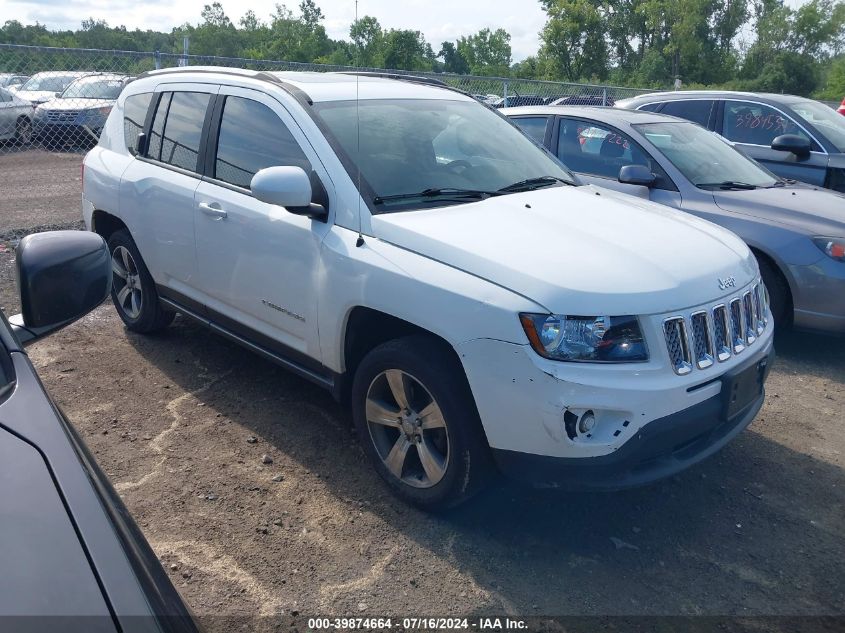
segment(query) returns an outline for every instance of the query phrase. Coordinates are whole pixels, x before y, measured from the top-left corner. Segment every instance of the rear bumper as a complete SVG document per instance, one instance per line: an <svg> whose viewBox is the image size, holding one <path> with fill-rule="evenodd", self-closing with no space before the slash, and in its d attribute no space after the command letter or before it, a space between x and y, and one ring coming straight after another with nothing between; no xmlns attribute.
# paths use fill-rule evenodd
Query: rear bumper
<svg viewBox="0 0 845 633"><path fill-rule="evenodd" d="M725 387L736 376L753 365L758 365L760 381L766 381L774 356L774 350L769 350L762 356L756 356L720 378L723 388L720 393L688 408L652 421L644 426L615 452L600 456L580 458L562 458L498 449L493 449L493 456L499 468L506 476L536 485L586 490L614 490L644 485L675 474L717 452L748 426L756 416L764 402L764 392L740 411L728 417L726 400L730 395Z"/></svg>

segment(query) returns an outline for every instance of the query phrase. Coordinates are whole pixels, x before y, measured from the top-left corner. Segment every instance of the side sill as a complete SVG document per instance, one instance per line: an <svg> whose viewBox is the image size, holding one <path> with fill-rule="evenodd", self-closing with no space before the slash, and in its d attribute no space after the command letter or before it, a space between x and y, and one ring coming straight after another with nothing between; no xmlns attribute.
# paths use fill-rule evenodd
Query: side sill
<svg viewBox="0 0 845 633"><path fill-rule="evenodd" d="M216 333L279 365L297 375L334 393L336 380L334 375L325 375L310 369L294 361L253 342L252 341L225 328L211 320L185 307L172 299L159 296L159 300L168 307L208 327Z"/></svg>

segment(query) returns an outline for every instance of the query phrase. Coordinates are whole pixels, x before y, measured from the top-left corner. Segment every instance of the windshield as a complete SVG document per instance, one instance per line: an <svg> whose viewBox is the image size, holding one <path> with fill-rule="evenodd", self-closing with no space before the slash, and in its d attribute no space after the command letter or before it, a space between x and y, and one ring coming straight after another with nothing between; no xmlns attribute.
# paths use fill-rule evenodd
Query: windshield
<svg viewBox="0 0 845 633"><path fill-rule="evenodd" d="M663 153L666 158L693 184L700 187L716 186L725 183L740 183L756 187L772 187L778 182L777 178L758 164L742 154L714 134L695 124L683 122L645 123L633 125L641 134Z"/></svg>
<svg viewBox="0 0 845 633"><path fill-rule="evenodd" d="M790 107L800 116L817 129L821 133L841 152L845 152L845 117L826 105L812 100L804 100L789 104Z"/></svg>
<svg viewBox="0 0 845 633"><path fill-rule="evenodd" d="M63 99L105 99L116 100L118 97L124 85L123 80L119 79L85 78L76 81L69 85L60 97Z"/></svg>
<svg viewBox="0 0 845 633"><path fill-rule="evenodd" d="M575 179L556 159L536 145L505 119L476 102L444 100L379 100L351 101L315 103L315 109L335 150L341 157L351 178L357 181L360 168L362 196L374 207L375 213L468 202L468 198L460 197L470 192L495 192L519 182L526 188L558 185L561 181L575 185ZM360 153L358 147L357 120L360 120ZM426 191L425 197L412 195ZM529 184L520 182L541 178Z"/></svg>
<svg viewBox="0 0 845 633"><path fill-rule="evenodd" d="M51 74L36 75L30 78L20 89L22 91L44 91L60 93L64 91L78 76L72 75Z"/></svg>

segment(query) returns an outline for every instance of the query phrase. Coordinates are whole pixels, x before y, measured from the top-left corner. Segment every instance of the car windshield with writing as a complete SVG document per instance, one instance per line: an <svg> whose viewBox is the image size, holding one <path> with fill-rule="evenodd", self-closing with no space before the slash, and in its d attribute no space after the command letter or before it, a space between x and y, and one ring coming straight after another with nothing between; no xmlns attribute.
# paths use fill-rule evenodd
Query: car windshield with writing
<svg viewBox="0 0 845 633"><path fill-rule="evenodd" d="M351 178L357 183L360 177L362 195L375 213L443 206L475 201L496 195L576 183L575 179L558 160L536 145L504 118L473 101L390 99L315 103L315 110L327 136L344 163Z"/></svg>
<svg viewBox="0 0 845 633"><path fill-rule="evenodd" d="M780 184L779 179L756 163L750 160L713 133L693 124L685 122L672 122L670 123L641 123L633 126L650 142L692 183L701 189L751 189L772 187Z"/></svg>

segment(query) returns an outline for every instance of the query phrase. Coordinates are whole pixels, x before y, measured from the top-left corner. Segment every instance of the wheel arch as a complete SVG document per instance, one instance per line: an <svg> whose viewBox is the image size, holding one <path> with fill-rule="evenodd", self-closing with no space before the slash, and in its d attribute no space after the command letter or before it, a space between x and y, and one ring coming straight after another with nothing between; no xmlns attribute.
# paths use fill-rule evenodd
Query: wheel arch
<svg viewBox="0 0 845 633"><path fill-rule="evenodd" d="M116 231L124 229L129 230L125 223L121 219L114 215L103 210L94 210L91 222L92 226L92 230L100 235L107 241Z"/></svg>
<svg viewBox="0 0 845 633"><path fill-rule="evenodd" d="M459 357L453 345L440 335L394 315L375 309L360 305L352 308L348 313L343 331L342 350L343 371L335 394L342 402L348 402L353 378L358 366L367 353L379 345L392 340L417 335L429 337L451 353L456 363L461 369L465 381L466 375Z"/></svg>
<svg viewBox="0 0 845 633"><path fill-rule="evenodd" d="M788 292L788 297L789 307L787 312L791 321L794 313L794 298L795 292L794 285L794 281L777 259L767 252L757 246L748 245L750 249L757 259L765 261L780 278L784 283L784 285Z"/></svg>

